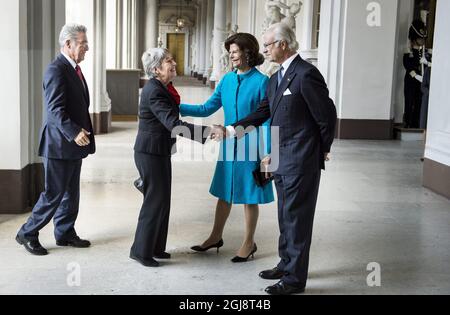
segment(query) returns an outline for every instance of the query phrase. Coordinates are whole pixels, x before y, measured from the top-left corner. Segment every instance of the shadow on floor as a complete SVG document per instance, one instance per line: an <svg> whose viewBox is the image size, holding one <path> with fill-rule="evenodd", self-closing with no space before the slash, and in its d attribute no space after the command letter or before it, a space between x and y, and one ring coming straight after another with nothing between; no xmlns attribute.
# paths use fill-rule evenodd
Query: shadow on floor
<svg viewBox="0 0 450 315"><path fill-rule="evenodd" d="M19 216L21 215L0 215L0 225L7 222L14 220Z"/></svg>
<svg viewBox="0 0 450 315"><path fill-rule="evenodd" d="M121 132L129 130L136 130L136 128L134 124L117 124L121 122L113 122L111 127L110 130L109 134L116 132ZM137 125L137 122L136 123Z"/></svg>

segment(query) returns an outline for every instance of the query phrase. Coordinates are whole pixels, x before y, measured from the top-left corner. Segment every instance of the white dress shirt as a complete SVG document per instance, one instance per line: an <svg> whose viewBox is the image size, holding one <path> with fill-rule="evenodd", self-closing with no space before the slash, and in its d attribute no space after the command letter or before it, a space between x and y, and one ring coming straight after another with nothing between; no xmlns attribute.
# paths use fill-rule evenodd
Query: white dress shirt
<svg viewBox="0 0 450 315"><path fill-rule="evenodd" d="M75 70L78 65L75 61L63 52L60 53L69 61L69 62ZM84 81L82 81L82 84L84 88L85 90L86 88Z"/></svg>
<svg viewBox="0 0 450 315"><path fill-rule="evenodd" d="M281 66L283 69L283 71L281 77L284 77L284 75L289 68L292 63L297 56L299 56L298 52L285 61ZM230 138L232 138L236 136L236 132L234 127L232 126L227 126L226 128L227 132L227 136Z"/></svg>
<svg viewBox="0 0 450 315"><path fill-rule="evenodd" d="M283 69L281 78L282 76L283 78L285 74L296 57L300 55L297 53L296 53L285 61L281 66Z"/></svg>
<svg viewBox="0 0 450 315"><path fill-rule="evenodd" d="M76 68L77 64L75 61L63 52L60 53L67 59L74 69Z"/></svg>

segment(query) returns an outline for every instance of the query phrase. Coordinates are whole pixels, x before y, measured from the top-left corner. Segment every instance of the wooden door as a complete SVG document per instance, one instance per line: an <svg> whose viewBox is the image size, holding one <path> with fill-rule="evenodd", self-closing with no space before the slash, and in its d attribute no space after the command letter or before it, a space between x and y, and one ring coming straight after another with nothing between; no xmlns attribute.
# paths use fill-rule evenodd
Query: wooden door
<svg viewBox="0 0 450 315"><path fill-rule="evenodd" d="M168 49L174 58L177 64L177 73L180 77L181 76L185 75L184 71L185 65L185 34L168 34L167 43L168 41Z"/></svg>

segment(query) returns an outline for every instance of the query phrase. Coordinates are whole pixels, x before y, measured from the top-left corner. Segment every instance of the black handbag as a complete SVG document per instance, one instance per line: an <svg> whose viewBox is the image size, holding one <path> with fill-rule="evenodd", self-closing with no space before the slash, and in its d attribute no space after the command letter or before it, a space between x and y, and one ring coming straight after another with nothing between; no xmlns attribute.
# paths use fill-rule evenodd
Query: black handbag
<svg viewBox="0 0 450 315"><path fill-rule="evenodd" d="M134 187L142 193L144 193L143 182L144 181L140 178L134 181Z"/></svg>
<svg viewBox="0 0 450 315"><path fill-rule="evenodd" d="M261 170L259 166L258 167L257 169L253 171L253 175L255 182L258 187L263 187L270 183L274 178L274 176L272 175L268 178L266 178L266 172L261 172Z"/></svg>

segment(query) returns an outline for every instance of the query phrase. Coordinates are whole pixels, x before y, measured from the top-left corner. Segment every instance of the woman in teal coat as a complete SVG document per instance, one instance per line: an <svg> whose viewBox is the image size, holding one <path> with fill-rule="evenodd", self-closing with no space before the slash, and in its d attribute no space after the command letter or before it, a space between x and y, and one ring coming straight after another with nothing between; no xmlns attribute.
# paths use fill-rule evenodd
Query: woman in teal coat
<svg viewBox="0 0 450 315"><path fill-rule="evenodd" d="M246 232L244 240L232 262L246 262L257 250L254 238L259 212L259 204L266 204L274 201L273 189L271 184L261 188L256 185L252 175L253 171L259 167L261 158L270 153L270 140L269 123L266 126L239 140L233 139L228 139L223 142L213 181L211 186L210 193L219 199L217 203L214 226L210 236L201 246L195 246L191 248L201 253L212 248L219 248L223 246L223 230L230 213L233 204L245 204ZM253 35L244 33L237 33L226 40L225 47L229 51L231 61L235 70L224 76L212 97L203 105L193 105L181 104L180 109L181 116L208 117L223 108L225 116L225 126L231 125L255 111L265 96L269 79L255 68L264 62L264 58L259 52L259 43Z"/></svg>

